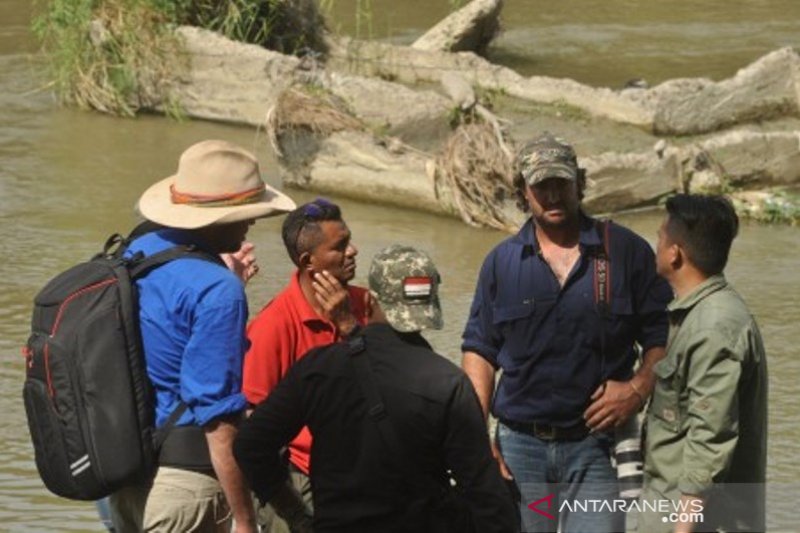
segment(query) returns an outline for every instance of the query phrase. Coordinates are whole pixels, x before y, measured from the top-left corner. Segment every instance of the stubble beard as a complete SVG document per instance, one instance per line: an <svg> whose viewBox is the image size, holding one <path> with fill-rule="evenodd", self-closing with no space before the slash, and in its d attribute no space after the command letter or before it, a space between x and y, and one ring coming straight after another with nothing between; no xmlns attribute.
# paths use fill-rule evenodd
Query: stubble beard
<svg viewBox="0 0 800 533"><path fill-rule="evenodd" d="M547 217L545 212L538 216L534 215L535 223L544 229L556 229L561 230L573 227L577 227L579 224L579 210L570 211L565 208L561 208L564 214L562 218L556 220L552 220Z"/></svg>

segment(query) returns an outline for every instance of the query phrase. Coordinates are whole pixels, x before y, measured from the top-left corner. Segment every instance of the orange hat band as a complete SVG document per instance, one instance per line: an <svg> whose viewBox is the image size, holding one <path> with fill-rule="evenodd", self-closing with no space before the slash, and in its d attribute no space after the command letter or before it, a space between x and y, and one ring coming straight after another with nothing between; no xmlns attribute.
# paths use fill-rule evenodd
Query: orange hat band
<svg viewBox="0 0 800 533"><path fill-rule="evenodd" d="M182 204L198 206L211 207L232 206L253 203L260 199L265 187L261 186L245 191L241 192L217 195L199 195L188 193L184 193L176 190L173 183L170 187L171 201L175 204Z"/></svg>

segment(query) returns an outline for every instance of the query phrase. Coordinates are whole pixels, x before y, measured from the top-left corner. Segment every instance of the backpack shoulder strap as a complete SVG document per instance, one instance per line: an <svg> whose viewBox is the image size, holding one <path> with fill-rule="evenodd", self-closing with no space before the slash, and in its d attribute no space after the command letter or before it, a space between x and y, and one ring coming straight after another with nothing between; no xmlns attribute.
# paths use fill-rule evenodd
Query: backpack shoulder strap
<svg viewBox="0 0 800 533"><path fill-rule="evenodd" d="M150 221L145 221L137 225L126 238L118 233L111 235L104 244L102 252L95 255L93 259L105 258L118 261L127 268L131 279L138 278L155 268L180 257L193 257L215 263L228 268L219 256L202 250L194 245L178 245L146 257L142 253L136 254L131 258L124 259L124 255L132 241L148 233L159 230L165 227Z"/></svg>
<svg viewBox="0 0 800 533"><path fill-rule="evenodd" d="M431 531L455 531L470 533L475 531L471 518L451 480L447 485L441 485L432 477L418 471L418 463L414 461L406 448L401 445L399 434L390 414L386 410L384 402L376 384L374 374L366 350L366 343L362 335L358 335L347 341L348 351L355 370L357 381L367 401L368 415L375 423L388 455L395 459L404 473L403 483L406 489L418 494L424 494L428 502L432 502L433 508L427 511L433 513Z"/></svg>
<svg viewBox="0 0 800 533"><path fill-rule="evenodd" d="M401 446L395 426L387 412L381 395L375 382L375 378L369 358L366 352L366 341L362 335L357 335L347 340L348 353L353 364L359 385L367 401L368 408L367 412L369 417L374 421L386 448L400 463L402 467L408 474L406 479L412 487L417 486L426 490L431 490L429 486L416 476L412 474L415 470L412 461L405 448Z"/></svg>
<svg viewBox="0 0 800 533"><path fill-rule="evenodd" d="M163 425L156 430L153 435L153 442L155 450L159 451L170 431L179 419L188 408L188 405L181 400L176 408L169 416Z"/></svg>
<svg viewBox="0 0 800 533"><path fill-rule="evenodd" d="M137 225L126 237L119 233L112 234L107 240L103 247L103 251L99 253L94 257L104 257L121 259L125 251L133 240L146 234L163 228L165 227L149 220L145 220Z"/></svg>
<svg viewBox="0 0 800 533"><path fill-rule="evenodd" d="M363 336L357 335L347 341L347 349L353 363L357 379L368 404L368 414L378 425L379 430L387 445L393 448L397 442L394 438L394 428L387 423L385 406L375 383L371 365L367 355L363 353L366 349L366 343ZM396 456L397 450L391 449Z"/></svg>
<svg viewBox="0 0 800 533"><path fill-rule="evenodd" d="M179 245L146 257L142 257L138 255L129 260L128 266L131 279L137 279L153 269L178 258L187 257L192 257L215 263L221 266L225 267L224 263L219 257L198 249L192 245Z"/></svg>

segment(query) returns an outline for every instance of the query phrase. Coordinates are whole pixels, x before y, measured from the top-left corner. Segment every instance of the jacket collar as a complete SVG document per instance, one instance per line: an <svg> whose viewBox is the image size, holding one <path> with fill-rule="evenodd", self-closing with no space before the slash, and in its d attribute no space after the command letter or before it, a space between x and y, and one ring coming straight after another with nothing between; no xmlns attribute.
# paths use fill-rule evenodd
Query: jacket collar
<svg viewBox="0 0 800 533"><path fill-rule="evenodd" d="M706 280L694 288L692 292L682 298L673 300L667 307L668 312L672 313L689 310L696 305L702 300L712 294L728 286L728 284L723 274L719 274L710 277Z"/></svg>

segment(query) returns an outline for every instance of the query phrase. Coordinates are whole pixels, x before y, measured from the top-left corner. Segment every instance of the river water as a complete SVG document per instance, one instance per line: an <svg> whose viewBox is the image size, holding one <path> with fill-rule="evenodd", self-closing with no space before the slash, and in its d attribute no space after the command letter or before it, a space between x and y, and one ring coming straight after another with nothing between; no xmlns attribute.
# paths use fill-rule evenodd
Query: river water
<svg viewBox="0 0 800 533"><path fill-rule="evenodd" d="M249 129L204 122L176 122L152 115L126 121L57 107L44 82L28 28L32 9L28 0L0 0L0 257L0 413L0 531L95 531L101 529L92 505L56 499L42 487L34 467L21 397L24 372L20 348L26 338L33 294L56 272L94 253L110 232L129 230L136 222L131 209L140 192L152 182L172 173L181 150L204 138L226 138L257 152L268 180L277 185L275 164L264 136ZM639 2L635 0L574 0L557 4L530 0L507 1L505 32L491 52L493 58L525 73L571 77L587 83L615 87L632 78L645 78L652 83L683 76L723 78L766 52L800 41L800 3L793 0L674 0L670 2ZM800 451L796 391L800 378L797 287L800 277L800 229L745 224L733 248L728 277L749 302L762 327L770 360L770 441L768 478L776 494L768 510L772 530L799 531L796 520ZM391 242L409 243L429 251L442 271L445 329L429 336L438 351L457 361L459 340L482 256L505 235L497 232L471 228L451 219L339 199L361 255L357 281L364 283L370 256ZM447 12L448 2L399 2L376 0L362 3L362 12L372 12L372 36L409 42ZM280 242L278 220L260 221L250 232L258 250L262 271L248 288L253 313L286 283L292 269ZM356 29L354 0L333 5L331 26L351 34L368 35L365 22ZM654 242L661 213L642 213L614 217ZM311 193L288 190L298 203L313 198Z"/></svg>

